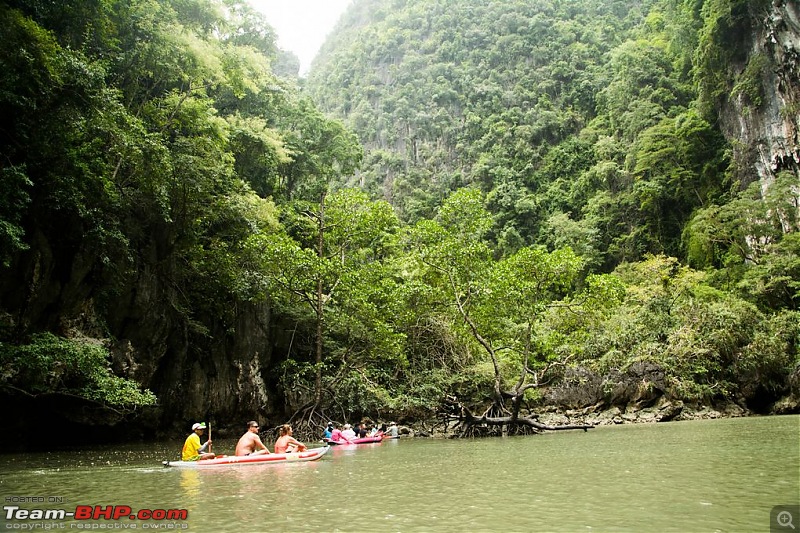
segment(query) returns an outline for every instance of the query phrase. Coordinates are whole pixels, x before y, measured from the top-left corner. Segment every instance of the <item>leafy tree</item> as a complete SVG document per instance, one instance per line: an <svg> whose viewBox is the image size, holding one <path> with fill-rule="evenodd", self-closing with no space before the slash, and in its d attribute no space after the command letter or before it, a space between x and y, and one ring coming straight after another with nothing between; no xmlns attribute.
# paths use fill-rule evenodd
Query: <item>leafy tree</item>
<svg viewBox="0 0 800 533"><path fill-rule="evenodd" d="M539 380L548 367L538 373L534 369L532 349L534 324L548 305L567 291L580 270L580 261L569 248L550 254L541 249L524 248L504 260L495 262L484 238L492 220L483 206L480 192L474 189L460 189L444 202L436 221L419 222L412 235L424 279L439 291L442 299L440 305L452 309L454 328L460 322L464 324L465 331L488 357L491 367L491 406L480 416L473 415L467 406L460 405L459 417L463 422L465 435L478 425L545 427L532 419L520 416L520 407L526 391L540 385ZM506 372L513 369L519 377L509 389L506 382ZM511 402L510 410L506 406L507 401Z"/></svg>
<svg viewBox="0 0 800 533"><path fill-rule="evenodd" d="M354 190L343 190L326 196L316 212L311 204L288 226L295 232L297 240L284 233L255 235L249 245L256 260L261 262L255 269L266 273L264 289L276 303L288 311L297 302L313 315L314 331L313 356L310 368L299 367L288 375L294 381L309 369L313 377L312 395L296 408L296 419L310 423L323 415L323 393L327 390L335 393L339 387L335 378L323 383L325 371L347 363L348 354L359 345L364 352L374 353L384 349L389 354L398 352L397 347L386 349L396 343L390 327L381 319L377 304L387 305L392 290L391 283L379 282L380 274L387 271L380 265L392 248L392 235L396 230L397 220L386 202L370 202L365 194ZM340 353L338 360L326 361L326 352L330 354ZM336 350L336 338L340 337L345 349ZM385 331L377 336L370 327Z"/></svg>
<svg viewBox="0 0 800 533"><path fill-rule="evenodd" d="M635 158L634 175L637 179L633 192L639 202L639 209L643 217L641 224L655 242L651 243L648 248L660 250L676 256L680 250L678 236L694 208L703 206L725 196L724 183L719 183L719 177L724 175L723 143L719 134L713 130L709 124L691 110L672 118L666 119L642 132L637 141Z"/></svg>
<svg viewBox="0 0 800 533"><path fill-rule="evenodd" d="M124 415L142 407L156 404L157 399L153 393L146 389L142 390L135 382L115 376L109 368L108 353L104 346L91 342L61 338L49 333L34 335L27 344L15 345L0 341L0 365L1 373L0 387L6 393L37 397L48 395L75 397L84 401L98 404L105 409Z"/></svg>
<svg viewBox="0 0 800 533"><path fill-rule="evenodd" d="M797 302L796 235L798 231L798 203L797 196L798 178L792 172L781 172L771 186L763 192L759 183L753 183L732 201L722 206L713 205L698 211L686 228L684 238L692 264L722 268L727 274L728 279L738 280L738 289L749 295L766 309L785 308L796 309Z"/></svg>
<svg viewBox="0 0 800 533"><path fill-rule="evenodd" d="M60 330L79 314L101 346L133 337L135 355L153 355L143 378L159 386L164 412L187 410L168 376L183 375L191 365L211 370L241 337L244 314L256 308L265 330L291 332L275 337L270 364L253 353L252 380L276 389L294 418L308 427L333 413L429 416L448 397L462 401L464 428L539 428L525 410L541 386L556 381L565 366L582 364L597 372L623 370L642 360L665 371L667 396L698 401L733 398L755 404L784 394L797 363L798 243L797 175L788 172L732 198L728 150L713 109L734 95L756 109L763 95L764 56L749 57L735 37L750 30L766 2L649 0L551 2L451 0L360 0L348 11L302 87L264 18L241 0L104 0L52 2L16 0L0 5L0 20L7 51L0 55L0 110L7 119L0 133L0 271L0 352L6 353L4 391L71 396L125 411L148 403L148 394L108 372L105 352L82 341L33 336L31 332ZM151 315L170 332L154 333L145 326ZM136 303L157 294L144 310Z"/></svg>
<svg viewBox="0 0 800 533"><path fill-rule="evenodd" d="M586 335L567 335L569 351L579 355L583 362L604 373L612 369L626 369L639 360L655 364L665 373L665 390L659 392L673 399L707 402L724 399L745 402L758 410L788 390L787 377L797 363L797 328L787 322L794 313L764 314L754 305L732 294L717 290L707 284L706 275L681 265L674 257L654 256L644 261L620 266L613 275L625 284L624 299L616 299L591 321ZM547 317L550 332L570 331L571 322L560 323L563 313Z"/></svg>

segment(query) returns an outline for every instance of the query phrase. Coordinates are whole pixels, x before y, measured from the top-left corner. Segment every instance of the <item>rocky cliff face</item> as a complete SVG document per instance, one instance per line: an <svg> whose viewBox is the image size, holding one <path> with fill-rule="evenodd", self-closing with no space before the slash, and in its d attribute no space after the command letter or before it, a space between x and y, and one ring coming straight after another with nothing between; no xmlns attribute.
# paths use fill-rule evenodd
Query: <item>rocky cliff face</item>
<svg viewBox="0 0 800 533"><path fill-rule="evenodd" d="M97 264L78 236L68 243L55 241L39 231L32 240L32 248L19 256L16 264L0 282L0 324L22 336L39 331L52 331L62 336L97 339L110 347L112 368L117 375L134 380L157 394L160 404L130 417L63 395L13 395L2 399L16 408L4 411L0 420L15 446L27 448L41 443L41 427L31 421L44 420L58 428L62 442L112 441L116 438L161 437L187 433L192 421L212 419L220 430L227 424L237 429L250 419L265 421L275 413L274 387L265 382L275 345L283 341L271 328L271 310L267 305L230 301L232 319L200 318L204 323L195 323L176 309L179 297L169 256L159 252L155 236L143 249L137 264L123 283L118 284L113 300L101 291L108 288L98 279Z"/></svg>
<svg viewBox="0 0 800 533"><path fill-rule="evenodd" d="M164 297L162 280L143 273L132 287L128 298L108 317L116 338L112 349L115 373L134 380L153 391L159 397L159 406L137 420L146 434L164 435L184 432L191 420L212 420L219 424L243 423L252 418L263 420L273 412L274 398L264 378L270 363L274 341L270 329L271 311L266 304L230 302L235 309L234 324L212 323L196 328L163 304L170 299Z"/></svg>
<svg viewBox="0 0 800 533"><path fill-rule="evenodd" d="M754 98L752 93L734 89L729 100L722 105L721 114L723 130L734 146L734 156L742 183L746 184L758 179L766 190L780 171L800 172L800 138L798 129L800 124L800 5L794 0L773 0L766 11L751 5L752 30L742 45L746 48L745 62L733 66L735 79L741 82L743 77L757 73L761 83L759 98Z"/></svg>

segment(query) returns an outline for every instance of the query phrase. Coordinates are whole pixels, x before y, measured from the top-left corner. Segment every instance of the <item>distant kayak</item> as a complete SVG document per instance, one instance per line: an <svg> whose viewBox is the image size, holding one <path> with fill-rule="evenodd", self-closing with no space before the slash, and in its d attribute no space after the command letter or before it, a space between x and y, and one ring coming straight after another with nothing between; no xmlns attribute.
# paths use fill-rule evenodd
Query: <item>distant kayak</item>
<svg viewBox="0 0 800 533"><path fill-rule="evenodd" d="M334 440L326 439L326 442L331 445L337 445L360 444L378 443L383 440L384 436L378 435L378 436L359 438L350 441L343 439L335 441Z"/></svg>
<svg viewBox="0 0 800 533"><path fill-rule="evenodd" d="M223 466L238 466L264 464L274 464L313 461L321 458L330 448L328 445L323 447L311 449L302 452L284 453L276 454L276 453L256 455L240 456L232 456L222 455L211 459L192 461L163 461L163 466L168 467L199 468Z"/></svg>

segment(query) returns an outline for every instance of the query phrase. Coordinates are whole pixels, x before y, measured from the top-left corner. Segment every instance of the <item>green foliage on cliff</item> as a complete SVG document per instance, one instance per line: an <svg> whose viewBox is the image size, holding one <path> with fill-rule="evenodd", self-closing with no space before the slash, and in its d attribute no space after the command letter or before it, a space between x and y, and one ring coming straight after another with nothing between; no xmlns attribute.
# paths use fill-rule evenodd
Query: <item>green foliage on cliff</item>
<svg viewBox="0 0 800 533"><path fill-rule="evenodd" d="M139 407L154 405L158 398L149 390L141 390L136 382L115 376L109 367L109 355L105 347L95 342L61 338L48 333L34 335L29 343L15 346L7 343L0 343L0 388L22 393L34 397L46 395L67 395L109 406L117 410L133 410Z"/></svg>
<svg viewBox="0 0 800 533"><path fill-rule="evenodd" d="M85 304L97 314L101 331L90 336L133 336L142 321L158 321L186 331L201 358L211 342L225 343L225 335L235 335L237 304L263 300L262 272L250 270L248 242L256 235L282 233L278 203L318 197L335 174L353 172L362 152L353 135L339 123L323 116L292 82L273 73L271 62L278 54L273 29L244 2L150 0L49 3L21 0L0 5L3 38L10 45L0 58L5 73L0 86L0 105L7 120L2 131L3 186L0 195L0 254L3 266L2 339L16 345L40 330L55 330ZM156 294L142 294L142 281ZM160 383L161 394L173 384Z"/></svg>
<svg viewBox="0 0 800 533"><path fill-rule="evenodd" d="M683 256L682 229L696 208L729 194L726 146L719 131L694 109L699 89L693 78L693 57L706 14L688 3L673 1L490 2L425 0L417 2L394 2L391 9L374 10L370 1L355 4L317 61L306 86L322 108L346 121L358 134L367 151L358 179L368 191L391 202L403 219L410 222L429 217L447 194L463 186L474 186L486 193L495 221L492 238L506 253L530 244L553 244L552 222L570 223L574 249L592 250L594 264L608 271L621 261L639 259L647 252Z"/></svg>
<svg viewBox="0 0 800 533"><path fill-rule="evenodd" d="M658 351L658 363L671 371L679 397L734 396L732 382L748 374L743 368L757 364L746 347L787 310L792 317L798 306L796 261L797 171L787 172L767 189L742 190L732 179L728 146L717 125L716 111L723 101L744 96L752 107L759 107L765 98L761 75L770 63L764 55L749 56L741 36L752 32L766 12L769 2L657 0L653 1L495 2L422 0L379 3L363 0L348 10L314 64L307 86L321 107L354 128L365 147L364 163L355 178L370 193L391 202L402 219L433 232L427 222L465 186L483 192L487 218L480 244L483 255L501 261L539 244L556 251L566 246L580 253L586 273L615 272L665 255L709 272L692 278L692 290L730 300L720 307L741 311L741 316L697 332L690 313L670 317L671 325L658 333L664 318L645 314L653 323L623 333L640 332L623 348L597 356L596 336L623 334L604 318L593 335L539 322L534 344L551 347L571 362L611 359L620 368ZM738 319L755 325L735 349L737 363L704 344ZM797 337L790 327L782 358L764 355L763 362L781 360L779 374L757 373L774 386L786 390L785 377L797 366ZM449 283L463 284L471 270L450 256ZM614 313L643 313L653 302L625 300ZM467 284L461 296L476 306L479 296ZM697 364L684 362L683 350L697 358ZM464 246L455 248L463 255L478 248ZM505 320L495 307L496 328ZM692 342L678 332L691 332Z"/></svg>
<svg viewBox="0 0 800 533"><path fill-rule="evenodd" d="M674 258L655 256L635 264L621 265L614 273L625 286L625 297L612 305L600 320L578 326L590 330L573 349L583 357L587 364L601 371L617 368L624 369L636 361L656 362L665 371L670 394L677 398L705 401L754 393L750 388L763 387L775 396L785 375L797 365L798 312L764 313L750 302L710 286L705 279L706 275L679 264ZM563 321L562 312L552 318Z"/></svg>
<svg viewBox="0 0 800 533"><path fill-rule="evenodd" d="M347 417L356 414L430 415L450 395L475 403L534 400L537 388L559 380L565 367L581 365L603 372L647 361L663 369L672 396L695 400L770 398L785 394L798 364L797 310L800 285L796 172L784 172L765 190L732 182L728 144L717 126L716 105L727 96L744 96L756 107L765 95L757 80L767 61L729 45L763 7L732 0L576 0L572 1L358 0L347 11L304 84L290 78L293 62L276 46L274 30L244 3L236 0L111 0L52 2L17 0L0 5L0 35L7 45L0 58L0 108L8 121L0 131L0 272L0 325L4 385L29 394L69 393L112 406L148 405L154 398L108 370L103 349L46 334L72 321L117 343L145 323L168 329L155 341L137 339L152 363L140 378L179 411L180 393L191 371L219 388L218 368L237 367L242 381L257 380L282 402L282 415ZM276 345L242 347L243 322L260 322ZM267 410L254 401L217 408ZM742 60L743 73L729 76L729 62Z"/></svg>

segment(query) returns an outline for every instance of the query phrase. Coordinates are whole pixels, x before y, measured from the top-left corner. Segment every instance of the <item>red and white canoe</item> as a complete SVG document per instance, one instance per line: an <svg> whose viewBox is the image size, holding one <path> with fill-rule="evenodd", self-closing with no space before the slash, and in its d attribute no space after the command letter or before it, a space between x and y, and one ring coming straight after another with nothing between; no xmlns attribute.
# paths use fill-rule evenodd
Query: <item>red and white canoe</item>
<svg viewBox="0 0 800 533"><path fill-rule="evenodd" d="M164 461L163 466L168 467L197 468L201 468L223 466L236 466L266 464L275 464L301 462L312 461L320 459L330 448L328 445L323 447L310 449L302 452L282 453L278 454L274 453L268 454L241 456L232 456L222 455L211 459L192 461Z"/></svg>

